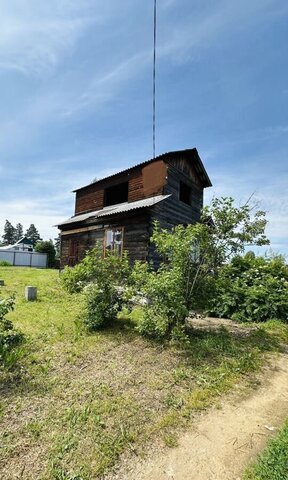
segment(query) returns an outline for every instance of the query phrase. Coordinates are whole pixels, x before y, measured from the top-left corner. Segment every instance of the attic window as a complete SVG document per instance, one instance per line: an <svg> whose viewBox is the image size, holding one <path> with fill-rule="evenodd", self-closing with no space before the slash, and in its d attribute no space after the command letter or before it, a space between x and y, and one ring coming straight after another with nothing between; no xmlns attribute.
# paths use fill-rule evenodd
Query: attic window
<svg viewBox="0 0 288 480"><path fill-rule="evenodd" d="M179 200L189 205L191 205L191 189L188 185L181 181L180 180L179 195Z"/></svg>
<svg viewBox="0 0 288 480"><path fill-rule="evenodd" d="M123 183L112 186L105 189L104 204L106 206L108 206L123 203L128 202L128 182L123 182Z"/></svg>

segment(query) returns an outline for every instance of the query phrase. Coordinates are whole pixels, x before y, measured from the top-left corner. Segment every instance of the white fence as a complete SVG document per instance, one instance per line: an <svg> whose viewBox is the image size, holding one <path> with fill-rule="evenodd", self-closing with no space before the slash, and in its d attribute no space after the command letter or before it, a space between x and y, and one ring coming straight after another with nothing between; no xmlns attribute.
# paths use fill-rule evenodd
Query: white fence
<svg viewBox="0 0 288 480"><path fill-rule="evenodd" d="M47 253L29 252L22 251L4 250L0 250L0 261L3 260L8 261L11 265L18 266L23 266L39 268L47 268Z"/></svg>

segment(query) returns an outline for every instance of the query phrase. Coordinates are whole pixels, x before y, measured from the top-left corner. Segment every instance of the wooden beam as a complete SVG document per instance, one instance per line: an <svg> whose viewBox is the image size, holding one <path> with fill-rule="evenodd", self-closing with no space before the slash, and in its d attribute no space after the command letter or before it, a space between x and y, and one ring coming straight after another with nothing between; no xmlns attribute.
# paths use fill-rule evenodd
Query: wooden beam
<svg viewBox="0 0 288 480"><path fill-rule="evenodd" d="M69 235L77 233L84 233L90 231L96 230L100 230L104 229L104 225L99 226L99 225L97 226L92 226L84 227L76 229L74 229L66 231L62 231L61 234L62 235Z"/></svg>

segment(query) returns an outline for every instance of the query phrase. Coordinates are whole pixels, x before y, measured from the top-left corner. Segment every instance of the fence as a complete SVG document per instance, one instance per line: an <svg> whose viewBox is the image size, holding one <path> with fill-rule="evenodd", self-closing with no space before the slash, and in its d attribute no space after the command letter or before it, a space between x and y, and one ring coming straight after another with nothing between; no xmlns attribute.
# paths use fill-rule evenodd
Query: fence
<svg viewBox="0 0 288 480"><path fill-rule="evenodd" d="M8 262L14 266L23 266L39 268L47 268L47 254L43 253L33 252L20 251L6 250L0 250L0 261L4 260Z"/></svg>

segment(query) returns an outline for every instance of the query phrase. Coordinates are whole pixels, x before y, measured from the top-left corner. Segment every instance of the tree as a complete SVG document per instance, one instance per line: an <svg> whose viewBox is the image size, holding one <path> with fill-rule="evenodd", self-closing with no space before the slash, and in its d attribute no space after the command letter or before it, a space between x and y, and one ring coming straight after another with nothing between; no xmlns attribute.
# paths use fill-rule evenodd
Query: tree
<svg viewBox="0 0 288 480"><path fill-rule="evenodd" d="M37 229L34 224L31 224L29 228L27 230L25 234L26 237L32 241L33 246L35 246L37 242L43 241Z"/></svg>
<svg viewBox="0 0 288 480"><path fill-rule="evenodd" d="M253 215L253 209L247 204L236 208L233 198L212 199L211 206L203 208L201 223L186 226L180 225L176 226L173 230L161 230L156 222L152 238L159 256L163 259L157 272L148 270L145 266L137 265L133 272L136 290L142 289L151 301L151 305L145 308L144 319L139 328L140 333L162 337L169 334L175 329L184 328L185 320L188 314L189 310L197 308L202 301L206 299L220 267L232 257L238 254L243 253L246 245L267 245L269 241L264 233L266 224L265 211L256 211Z"/></svg>
<svg viewBox="0 0 288 480"><path fill-rule="evenodd" d="M10 245L15 243L16 239L16 230L11 223L7 220L6 221L4 227L4 235L2 236L2 240L4 245Z"/></svg>
<svg viewBox="0 0 288 480"><path fill-rule="evenodd" d="M21 223L19 223L16 225L15 232L15 238L16 242L22 238L24 236L23 231L23 227Z"/></svg>
<svg viewBox="0 0 288 480"><path fill-rule="evenodd" d="M48 241L39 241L35 246L35 251L41 253L46 253L47 255L47 266L50 268L56 267L55 266L56 251L53 243L51 239Z"/></svg>

